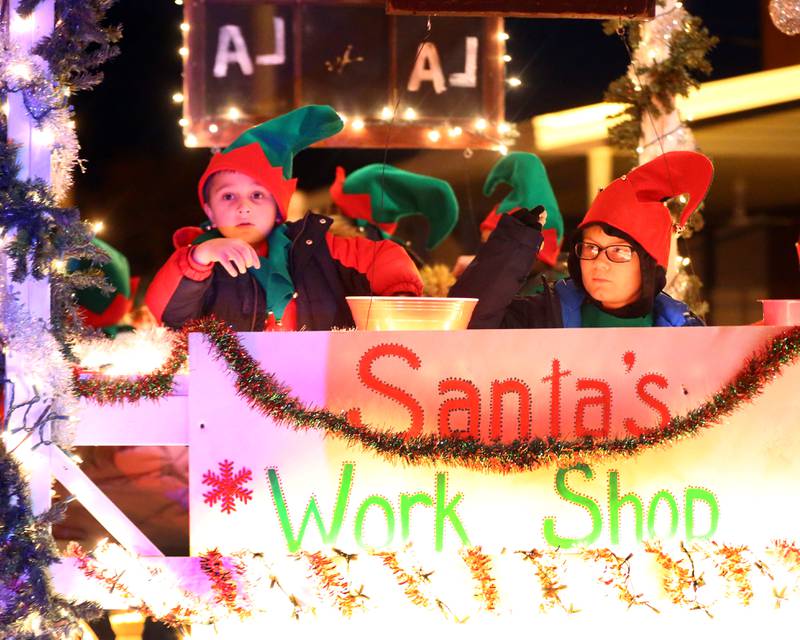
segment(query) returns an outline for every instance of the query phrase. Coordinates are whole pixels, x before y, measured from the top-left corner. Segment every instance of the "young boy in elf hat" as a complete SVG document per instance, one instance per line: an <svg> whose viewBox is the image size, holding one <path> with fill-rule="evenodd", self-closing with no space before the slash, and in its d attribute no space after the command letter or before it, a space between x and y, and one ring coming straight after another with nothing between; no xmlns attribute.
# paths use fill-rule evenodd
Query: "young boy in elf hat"
<svg viewBox="0 0 800 640"><path fill-rule="evenodd" d="M347 175L342 167L337 167L335 180L329 190L334 205L351 222L352 228L365 237L375 240L391 240L403 246L419 267L424 263L421 253L412 248L412 243L395 236L399 220L409 216L422 216L428 221L428 232L425 247L426 251L434 249L451 233L458 219L458 202L450 184L443 180L407 171L386 164L369 164Z"/></svg>
<svg viewBox="0 0 800 640"><path fill-rule="evenodd" d="M518 295L530 295L543 291L543 281L556 281L567 277L565 260L559 256L564 233L563 219L544 165L537 155L525 152L512 152L495 163L485 180L483 192L486 197L491 196L500 184L509 185L511 190L500 203L493 208L480 225L481 242L485 243L504 215L513 213L522 209L533 209L537 206L543 206L547 214L542 230L543 242L537 258ZM454 268L455 275L459 277L476 256L460 256Z"/></svg>
<svg viewBox="0 0 800 640"><path fill-rule="evenodd" d="M571 243L568 265L571 278L558 282L538 296L515 297L542 244L541 221L536 219L542 208L522 210L503 217L475 260L452 289L449 295L480 298L470 324L471 328L523 327L568 327L675 326L701 325L702 321L692 314L686 305L661 292L665 284L673 222L665 200L687 193L689 198L680 216L682 226L705 197L713 177L713 166L706 156L695 152L677 151L664 154L614 181L595 198Z"/></svg>
<svg viewBox="0 0 800 640"><path fill-rule="evenodd" d="M146 294L146 302L159 321L171 327L179 327L189 320L213 314L238 331L313 329L325 330L355 326L344 296L353 295L420 295L422 286L417 270L403 249L392 242L373 242L363 238L340 238L328 233L331 219L310 213L297 222L285 222L289 203L297 181L291 177L293 156L301 150L340 131L344 124L332 108L311 104L249 129L211 160L198 185L199 199L210 222L205 229L196 227L180 229L173 237L176 250L158 273Z"/></svg>

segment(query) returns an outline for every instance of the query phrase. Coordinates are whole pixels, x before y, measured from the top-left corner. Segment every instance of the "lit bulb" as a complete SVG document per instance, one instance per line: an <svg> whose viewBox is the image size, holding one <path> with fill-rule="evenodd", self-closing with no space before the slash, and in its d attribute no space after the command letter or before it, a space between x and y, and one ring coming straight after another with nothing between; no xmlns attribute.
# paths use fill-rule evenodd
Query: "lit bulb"
<svg viewBox="0 0 800 640"><path fill-rule="evenodd" d="M680 195L678 199L678 201L682 204L686 204L687 202L687 197L684 195Z"/></svg>
<svg viewBox="0 0 800 640"><path fill-rule="evenodd" d="M5 116L8 117L10 112L10 105L7 101L2 104L2 111Z"/></svg>
<svg viewBox="0 0 800 640"><path fill-rule="evenodd" d="M636 149L636 153L639 154L643 153L644 149L642 146L638 146Z"/></svg>
<svg viewBox="0 0 800 640"><path fill-rule="evenodd" d="M352 123L351 125L354 130L359 131L363 130L365 127L365 123L363 119L361 118L355 118Z"/></svg>
<svg viewBox="0 0 800 640"><path fill-rule="evenodd" d="M456 126L451 128L448 130L448 136L452 138L457 137L461 135L463 131L461 127L460 126Z"/></svg>
<svg viewBox="0 0 800 640"><path fill-rule="evenodd" d="M381 116L380 114L381 119L386 120L390 120L392 117L393 112L391 108L392 107L386 106L385 105L381 111Z"/></svg>
<svg viewBox="0 0 800 640"><path fill-rule="evenodd" d="M62 94L67 97L68 97L71 95L71 91L69 87L66 86L62 88Z"/></svg>
<svg viewBox="0 0 800 640"><path fill-rule="evenodd" d="M497 147L497 151L498 151L500 155L505 156L507 155L509 150L507 146L503 144L501 144Z"/></svg>
<svg viewBox="0 0 800 640"><path fill-rule="evenodd" d="M217 124L213 123L208 126L208 131L213 134L216 134L219 130L219 128Z"/></svg>
<svg viewBox="0 0 800 640"><path fill-rule="evenodd" d="M179 6L183 5L183 0L174 0L175 4Z"/></svg>
<svg viewBox="0 0 800 640"><path fill-rule="evenodd" d="M483 118L477 118L474 125L476 130L481 131L485 130L487 128L488 124L487 120Z"/></svg>
<svg viewBox="0 0 800 640"><path fill-rule="evenodd" d="M53 259L51 262L51 271L58 273L64 273L66 269L66 261L59 259Z"/></svg>
<svg viewBox="0 0 800 640"><path fill-rule="evenodd" d="M52 130L48 128L42 129L34 128L32 132L32 138L35 144L49 147L53 145L55 138Z"/></svg>
<svg viewBox="0 0 800 640"><path fill-rule="evenodd" d="M180 118L178 122L179 126L183 127L181 128L188 126L189 122L187 118Z"/></svg>
<svg viewBox="0 0 800 640"><path fill-rule="evenodd" d="M26 79L30 78L31 74L31 69L29 65L23 62L16 62L8 65L8 73L13 77L21 79Z"/></svg>
<svg viewBox="0 0 800 640"><path fill-rule="evenodd" d="M428 131L427 135L428 139L432 142L437 142L441 139L441 135L439 131L434 129L435 130L432 130Z"/></svg>
<svg viewBox="0 0 800 640"><path fill-rule="evenodd" d="M95 235L96 235L102 232L104 228L104 222L99 220L92 223L91 224L92 231L93 231Z"/></svg>
<svg viewBox="0 0 800 640"><path fill-rule="evenodd" d="M182 103L184 100L184 96L181 92L177 92L172 95L172 99L174 103Z"/></svg>
<svg viewBox="0 0 800 640"><path fill-rule="evenodd" d="M516 88L522 85L522 81L517 77L512 77L507 79L507 83L512 87Z"/></svg>
<svg viewBox="0 0 800 640"><path fill-rule="evenodd" d="M14 13L12 19L12 30L13 30L19 33L29 33L33 31L35 27L35 19L33 14L26 17L23 17L16 13Z"/></svg>
<svg viewBox="0 0 800 640"><path fill-rule="evenodd" d="M235 106L232 106L227 109L225 116L230 120L237 120L242 117L242 113L240 109Z"/></svg>
<svg viewBox="0 0 800 640"><path fill-rule="evenodd" d="M183 21L180 25L180 30L185 33L189 31L190 27L189 23Z"/></svg>
<svg viewBox="0 0 800 640"><path fill-rule="evenodd" d="M504 32L499 32L497 36L499 41L507 41L510 37L508 33Z"/></svg>
<svg viewBox="0 0 800 640"><path fill-rule="evenodd" d="M681 261L682 266L688 266L691 262L690 258L688 257L684 257Z"/></svg>
<svg viewBox="0 0 800 640"><path fill-rule="evenodd" d="M497 129L498 133L502 135L506 134L510 132L511 128L509 124L505 122L502 122L498 124Z"/></svg>
<svg viewBox="0 0 800 640"><path fill-rule="evenodd" d="M187 135L184 141L185 141L185 145L188 147L193 147L197 146L198 142L198 141L195 135L191 134Z"/></svg>
<svg viewBox="0 0 800 640"><path fill-rule="evenodd" d="M184 46L183 46L179 48L178 52L181 57L187 57L189 53L189 51L188 47Z"/></svg>
<svg viewBox="0 0 800 640"><path fill-rule="evenodd" d="M512 57L510 55L506 54L502 56L502 60L507 63L508 61L509 63L512 59Z"/></svg>
<svg viewBox="0 0 800 640"><path fill-rule="evenodd" d="M417 117L416 111L413 108L409 107L404 111L403 117L407 120L415 120Z"/></svg>

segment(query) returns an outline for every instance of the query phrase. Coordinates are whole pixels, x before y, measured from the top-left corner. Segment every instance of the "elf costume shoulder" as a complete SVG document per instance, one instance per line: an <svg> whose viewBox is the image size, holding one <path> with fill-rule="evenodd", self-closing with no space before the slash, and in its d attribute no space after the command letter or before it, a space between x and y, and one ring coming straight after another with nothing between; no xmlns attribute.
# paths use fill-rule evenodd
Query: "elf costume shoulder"
<svg viewBox="0 0 800 640"><path fill-rule="evenodd" d="M452 297L480 297L469 328L490 328L583 327L585 320L582 316L582 307L586 299L586 293L572 280L562 281L548 287L539 296L515 297L530 269L543 243L543 232L513 216L504 215L475 259L450 291ZM678 223L682 226L706 195L713 176L713 165L704 155L693 152L669 152L635 169L614 181L596 197L578 228L583 228L596 224L607 224L629 235L662 267L667 267L673 223L671 215L664 203L666 199L684 194L689 196ZM692 326L703 324L684 304L661 292L654 298L651 316L651 326Z"/></svg>
<svg viewBox="0 0 800 640"><path fill-rule="evenodd" d="M147 304L158 320L168 326L179 327L189 320L212 314L227 322L237 331L257 331L267 329L298 329L325 330L355 326L344 296L353 295L420 295L423 287L417 270L402 248L391 242L373 242L360 238L338 238L329 234L330 218L311 214L296 222L285 223L290 199L296 188L296 180L292 178L292 160L299 151L340 131L343 123L331 107L313 105L301 108L249 129L222 152L212 158L198 185L199 200L204 203L204 187L209 178L218 171L235 171L247 175L268 189L276 200L279 225L273 229L260 251L260 266L233 278L218 264L201 265L191 260L190 249L194 245L214 236L200 227L180 229L174 236L175 251L153 280L146 297Z"/></svg>

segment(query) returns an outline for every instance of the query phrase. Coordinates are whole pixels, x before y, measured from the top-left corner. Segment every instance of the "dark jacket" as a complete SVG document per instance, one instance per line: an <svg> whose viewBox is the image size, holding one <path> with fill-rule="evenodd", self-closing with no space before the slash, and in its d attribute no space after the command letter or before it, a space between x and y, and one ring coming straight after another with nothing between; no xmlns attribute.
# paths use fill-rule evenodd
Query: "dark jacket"
<svg viewBox="0 0 800 640"><path fill-rule="evenodd" d="M542 233L511 216L505 215L475 258L449 292L450 297L478 297L479 301L471 318L469 328L581 328L581 308L587 295L569 279L547 284L543 293L533 296L517 296L535 260L542 241ZM654 326L702 326L703 322L691 313L686 305L662 292L656 296L653 308Z"/></svg>
<svg viewBox="0 0 800 640"><path fill-rule="evenodd" d="M288 304L283 317L283 329L329 330L333 328L351 328L355 324L344 296L357 295L421 295L422 283L417 270L403 248L390 241L374 242L360 237L344 238L329 234L330 219L310 212L302 220L285 223L288 236L292 242L290 253L290 271L295 289L294 299ZM176 250L156 275L146 294L146 303L159 321L168 326L178 328L188 321L213 314L238 331L259 331L269 327L272 319L267 317L265 292L250 272L232 278L217 262L204 267L192 261L189 255L192 241L202 232L199 227L180 229L173 238Z"/></svg>

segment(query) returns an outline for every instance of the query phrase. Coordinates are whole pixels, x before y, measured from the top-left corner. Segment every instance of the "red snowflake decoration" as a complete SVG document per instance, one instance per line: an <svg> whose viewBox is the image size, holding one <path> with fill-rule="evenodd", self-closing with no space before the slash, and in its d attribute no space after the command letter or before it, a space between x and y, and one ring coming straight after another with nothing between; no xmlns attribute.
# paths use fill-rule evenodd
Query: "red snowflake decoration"
<svg viewBox="0 0 800 640"><path fill-rule="evenodd" d="M229 513L236 510L235 500L239 500L246 504L252 498L253 490L240 486L252 480L252 471L244 467L234 475L233 470L234 462L227 460L218 463L220 475L208 470L203 476L202 484L213 487L212 490L203 494L204 502L210 506L214 506L219 500L221 504L222 513Z"/></svg>

